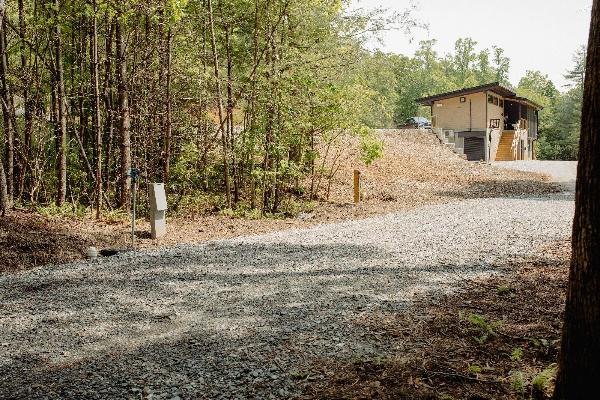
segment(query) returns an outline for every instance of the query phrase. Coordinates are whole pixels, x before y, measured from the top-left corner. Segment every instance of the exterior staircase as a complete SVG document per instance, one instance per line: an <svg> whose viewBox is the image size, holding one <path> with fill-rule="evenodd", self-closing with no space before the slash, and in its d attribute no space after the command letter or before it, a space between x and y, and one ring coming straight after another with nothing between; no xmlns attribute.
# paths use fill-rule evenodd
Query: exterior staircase
<svg viewBox="0 0 600 400"><path fill-rule="evenodd" d="M513 161L515 158L513 149L514 131L504 131L501 136L496 155L495 161Z"/></svg>
<svg viewBox="0 0 600 400"><path fill-rule="evenodd" d="M461 158L465 159L468 157L464 153L464 149L465 148L461 147L465 145L458 142L458 138L454 131L450 130L443 130L439 128L433 128L432 131L437 136L441 143L445 145L449 148Z"/></svg>

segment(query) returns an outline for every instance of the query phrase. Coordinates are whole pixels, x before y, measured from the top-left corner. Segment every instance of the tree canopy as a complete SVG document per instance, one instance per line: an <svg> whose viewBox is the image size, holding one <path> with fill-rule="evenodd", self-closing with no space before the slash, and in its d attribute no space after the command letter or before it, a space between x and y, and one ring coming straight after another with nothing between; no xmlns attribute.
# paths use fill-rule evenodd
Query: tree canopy
<svg viewBox="0 0 600 400"><path fill-rule="evenodd" d="M94 207L99 217L102 210L126 209L129 202L129 169L139 167L144 181L164 181L177 206L223 209L246 207L274 214L288 207L296 196L319 197L320 182L335 176L335 156L327 158L330 145L348 135L359 136L368 154L382 154L367 128L387 128L402 125L407 118L428 113L414 103L421 96L497 81L507 85L510 61L500 47L481 49L473 38L458 39L451 54L437 55L435 40L422 41L413 57L365 50L366 40L382 30L398 27L403 34L420 26L409 9L394 16L374 11L347 11L346 2L315 0L172 0L166 2L130 0L115 3L104 0L33 1L19 0L7 5L0 32L0 90L3 133L0 172L7 193L2 204L41 205L55 204L59 207ZM581 109L582 51L576 55L574 69L566 74L574 85L562 95L542 72L530 72L519 82L518 91L548 107L544 110L539 155L548 158L574 158L577 150L578 118Z"/></svg>

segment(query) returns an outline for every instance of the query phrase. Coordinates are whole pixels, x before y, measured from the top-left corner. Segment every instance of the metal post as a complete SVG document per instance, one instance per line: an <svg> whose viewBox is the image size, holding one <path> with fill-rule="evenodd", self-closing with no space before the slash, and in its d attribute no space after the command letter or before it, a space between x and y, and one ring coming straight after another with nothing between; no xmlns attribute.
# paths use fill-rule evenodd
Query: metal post
<svg viewBox="0 0 600 400"><path fill-rule="evenodd" d="M131 235L132 245L132 249L135 249L135 240L136 218L136 195L137 181L140 173L139 169L135 168L131 168L129 172L129 176L131 177L132 203L132 228Z"/></svg>
<svg viewBox="0 0 600 400"><path fill-rule="evenodd" d="M135 180L132 179L132 230L131 234L132 244L132 248L135 248L135 239L136 217L136 184Z"/></svg>

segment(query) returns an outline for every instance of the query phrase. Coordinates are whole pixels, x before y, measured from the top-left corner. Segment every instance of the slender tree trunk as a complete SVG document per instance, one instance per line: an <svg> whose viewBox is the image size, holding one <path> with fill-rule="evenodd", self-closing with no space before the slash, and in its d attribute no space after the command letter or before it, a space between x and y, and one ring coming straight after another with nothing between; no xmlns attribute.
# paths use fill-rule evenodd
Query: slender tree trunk
<svg viewBox="0 0 600 400"><path fill-rule="evenodd" d="M24 139L24 143L21 150L22 154L19 171L18 194L21 199L25 190L26 171L30 170L31 146L31 139L33 121L32 120L32 106L29 93L31 80L29 76L26 54L25 44L26 36L26 27L24 5L23 0L18 0L19 27L20 52L23 92L22 92L24 107L24 115L25 123L23 135Z"/></svg>
<svg viewBox="0 0 600 400"><path fill-rule="evenodd" d="M110 194L111 186L112 156L114 129L113 108L113 98L111 89L113 84L112 73L112 63L111 61L113 56L112 45L114 29L114 23L106 16L107 33L105 40L105 49L106 55L104 65L105 69L104 74L103 95L103 99L105 111L105 128L106 140L105 173L105 192Z"/></svg>
<svg viewBox="0 0 600 400"><path fill-rule="evenodd" d="M131 150L130 121L127 82L127 70L125 48L122 16L122 10L117 15L116 28L115 32L116 38L117 64L117 78L118 106L120 149L120 162L119 191L120 195L119 202L120 207L124 207L128 206L130 198L129 193L130 180L129 173L131 166Z"/></svg>
<svg viewBox="0 0 600 400"><path fill-rule="evenodd" d="M201 158L203 175L203 187L204 191L208 191L209 187L208 166L208 153L211 147L209 130L208 115L208 102L205 96L201 96L200 105L201 121L201 125L200 129L202 134L202 154ZM201 73L199 75L199 85L201 88L204 84L203 81L207 75L208 69L208 49L207 45L208 29L208 19L205 12L202 12L202 32L201 43L202 65ZM206 0L202 0L202 10L206 9Z"/></svg>
<svg viewBox="0 0 600 400"><path fill-rule="evenodd" d="M230 29L228 25L224 25L225 32L227 67L227 121L228 119L227 128L227 135L230 139L231 152L232 156L232 170L234 190L234 198L233 203L237 204L240 196L239 187L239 182L238 169L236 157L234 122L233 88L233 73L232 54L230 33Z"/></svg>
<svg viewBox="0 0 600 400"><path fill-rule="evenodd" d="M219 74L219 62L215 34L212 0L208 0L207 3L212 52L213 54L213 62L217 96L219 120L219 131L221 136L223 151L224 172L223 173L225 185L226 199L227 205L229 208L232 206L230 181L229 177L228 154L228 147L227 138L224 130L223 129L225 120L224 119L224 115L221 85Z"/></svg>
<svg viewBox="0 0 600 400"><path fill-rule="evenodd" d="M97 5L96 0L92 0L93 13L92 20L91 65L92 69L91 73L92 77L93 101L93 129L95 136L95 151L96 165L95 176L96 192L95 196L96 200L96 218L100 220L103 200L102 167L102 132L100 118L100 102L99 79L98 56L98 43L97 20Z"/></svg>
<svg viewBox="0 0 600 400"><path fill-rule="evenodd" d="M253 43L254 47L253 56L253 61L254 65L258 65L259 55L260 25L259 23L260 19L260 15L259 0L255 0L254 30L253 35ZM256 74L251 74L251 84L250 125L250 130L254 136L255 135L256 129L257 114L256 107L257 93ZM251 207L252 209L256 208L256 181L253 173L255 166L254 154L249 154L250 164L249 169L250 167L251 193Z"/></svg>
<svg viewBox="0 0 600 400"><path fill-rule="evenodd" d="M7 81L8 61L6 52L5 19L2 17L0 29L0 75L1 85L0 92L3 120L3 124L6 142L6 168L7 204L10 208L13 199L14 191L14 143L15 139L13 122L14 116L10 107L11 102L10 97L11 97ZM4 5L4 0L1 0L3 7ZM2 13L5 13L3 8Z"/></svg>
<svg viewBox="0 0 600 400"><path fill-rule="evenodd" d="M63 205L66 199L67 177L67 163L66 158L67 148L67 125L66 104L64 78L64 72L62 60L62 40L61 23L57 14L55 30L55 55L56 59L55 63L57 88L56 89L57 111L58 121L57 119L58 132L57 143L58 151L57 174L58 189L57 194L56 203L59 207ZM60 6L59 0L55 0L56 13L58 14L58 10Z"/></svg>
<svg viewBox="0 0 600 400"><path fill-rule="evenodd" d="M559 368L554 396L556 400L596 399L600 390L598 380L600 374L600 195L600 0L594 0L592 11L592 21L588 47L582 116L575 213L572 244L572 255L559 363Z"/></svg>
<svg viewBox="0 0 600 400"><path fill-rule="evenodd" d="M0 216L4 217L8 206L8 201L7 182L5 172L3 158L0 154ZM0 31L2 31L2 35L0 35L0 40L4 40L4 20L5 4L5 0L0 0ZM3 95L2 101L3 103L3 111L8 107ZM7 113L3 113L4 118L3 122L6 126L6 123L11 120L6 118ZM3 88L4 90L4 77L4 70L2 72ZM4 61L4 49L2 49L2 58Z"/></svg>
<svg viewBox="0 0 600 400"><path fill-rule="evenodd" d="M166 62L167 66L166 81L166 112L164 138L164 150L163 177L163 181L166 187L168 188L171 151L172 127L172 101L171 96L172 64L172 56L171 52L172 40L172 31L170 27L167 34L166 49Z"/></svg>
<svg viewBox="0 0 600 400"><path fill-rule="evenodd" d="M7 184L5 172L4 168L4 164L0 156L0 216L4 217L7 209L8 209L8 203Z"/></svg>

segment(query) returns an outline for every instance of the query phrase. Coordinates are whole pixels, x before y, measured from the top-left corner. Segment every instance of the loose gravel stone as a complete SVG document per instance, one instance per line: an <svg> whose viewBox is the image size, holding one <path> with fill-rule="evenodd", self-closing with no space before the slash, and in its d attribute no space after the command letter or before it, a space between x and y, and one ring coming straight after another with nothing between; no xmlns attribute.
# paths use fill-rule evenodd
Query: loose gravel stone
<svg viewBox="0 0 600 400"><path fill-rule="evenodd" d="M111 258L36 269L0 278L0 399L73 398L151 398L288 398L302 395L303 381L320 378L311 373L310 365L323 357L342 361L381 357L389 345L356 321L366 312L403 312L419 296L433 297L456 290L464 280L488 276L514 258L539 254L539 245L569 237L573 210L572 198L560 197L480 199L433 206L368 219L213 242L138 253L124 253Z"/></svg>

